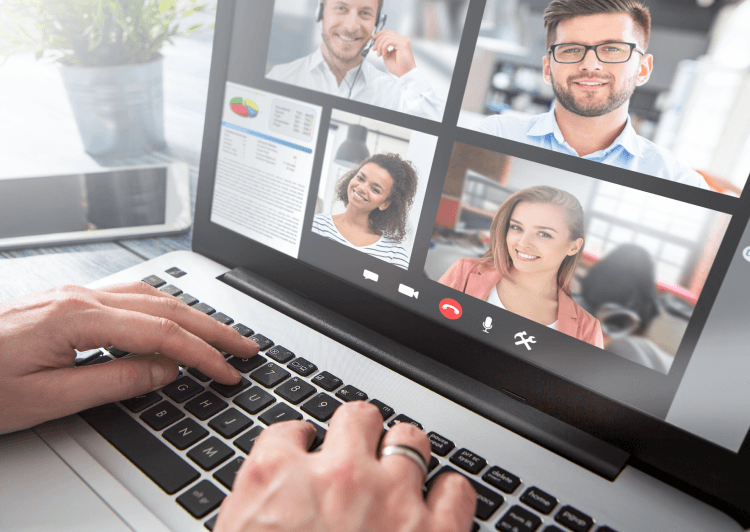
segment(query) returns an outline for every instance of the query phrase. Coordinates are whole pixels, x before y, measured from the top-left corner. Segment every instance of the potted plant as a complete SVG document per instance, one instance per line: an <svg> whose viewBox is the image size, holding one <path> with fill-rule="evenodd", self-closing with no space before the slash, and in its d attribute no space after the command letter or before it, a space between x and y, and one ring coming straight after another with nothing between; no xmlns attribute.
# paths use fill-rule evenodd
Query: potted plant
<svg viewBox="0 0 750 532"><path fill-rule="evenodd" d="M160 50L173 36L190 34L200 28L200 24L185 28L187 17L206 8L205 4L189 0L4 0L1 31L0 55L34 51L37 58L49 58L60 64L62 77L86 151L93 156L132 156L160 149L165 146L162 79L163 59Z"/></svg>

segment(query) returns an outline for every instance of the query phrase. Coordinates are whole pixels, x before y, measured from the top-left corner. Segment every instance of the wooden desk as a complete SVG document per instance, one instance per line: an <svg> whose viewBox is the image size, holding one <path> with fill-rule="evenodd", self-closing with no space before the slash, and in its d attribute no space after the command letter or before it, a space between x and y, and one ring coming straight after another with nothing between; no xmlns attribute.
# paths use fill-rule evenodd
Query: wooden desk
<svg viewBox="0 0 750 532"><path fill-rule="evenodd" d="M85 153L62 82L57 65L34 60L32 55L10 57L0 70L0 176L23 176L95 171L103 167L184 161L189 164L191 177L191 202L194 210L196 188L205 113L213 35L213 30L174 40L175 46L166 45L162 51L164 56L164 97L166 150L136 158L96 160ZM176 237L123 240L105 243L0 252L0 301L63 284L85 284L169 251L190 249L191 233Z"/></svg>

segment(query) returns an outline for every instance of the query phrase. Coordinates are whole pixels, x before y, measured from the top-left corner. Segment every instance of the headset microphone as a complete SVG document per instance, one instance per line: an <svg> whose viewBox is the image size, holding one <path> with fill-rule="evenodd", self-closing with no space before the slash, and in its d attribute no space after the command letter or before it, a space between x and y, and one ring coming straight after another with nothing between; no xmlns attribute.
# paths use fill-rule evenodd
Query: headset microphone
<svg viewBox="0 0 750 532"><path fill-rule="evenodd" d="M373 36L378 32L382 30L387 20L387 13L381 16L383 17L378 16L378 22L373 32ZM371 38L367 46L363 49L361 54L364 59L367 56L373 47L375 43L374 39Z"/></svg>

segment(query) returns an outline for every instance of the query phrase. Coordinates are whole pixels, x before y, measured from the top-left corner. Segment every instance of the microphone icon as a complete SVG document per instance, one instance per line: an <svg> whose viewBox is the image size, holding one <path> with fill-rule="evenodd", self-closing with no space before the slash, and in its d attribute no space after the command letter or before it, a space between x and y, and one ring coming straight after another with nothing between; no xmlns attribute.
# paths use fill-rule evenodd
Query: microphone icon
<svg viewBox="0 0 750 532"><path fill-rule="evenodd" d="M488 330L492 328L492 319L491 317L487 317L482 325L484 329L483 333L487 333L490 331Z"/></svg>

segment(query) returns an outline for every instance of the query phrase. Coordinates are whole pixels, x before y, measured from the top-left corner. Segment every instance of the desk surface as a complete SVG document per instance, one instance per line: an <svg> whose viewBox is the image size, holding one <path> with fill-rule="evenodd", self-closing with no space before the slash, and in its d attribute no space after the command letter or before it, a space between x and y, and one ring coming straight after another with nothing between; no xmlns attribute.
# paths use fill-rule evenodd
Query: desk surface
<svg viewBox="0 0 750 532"><path fill-rule="evenodd" d="M164 98L166 149L136 158L101 160L85 154L57 65L42 61L35 61L32 55L11 56L0 69L0 162L0 176L20 176L58 174L69 172L94 171L105 167L183 161L189 163L191 180L191 204L194 210L196 187L207 95L213 31L208 31L187 37L174 38L174 45L166 45L162 51L164 58ZM0 301L64 284L85 284L167 252L190 249L191 233L175 237L121 240L113 242L0 252Z"/></svg>

